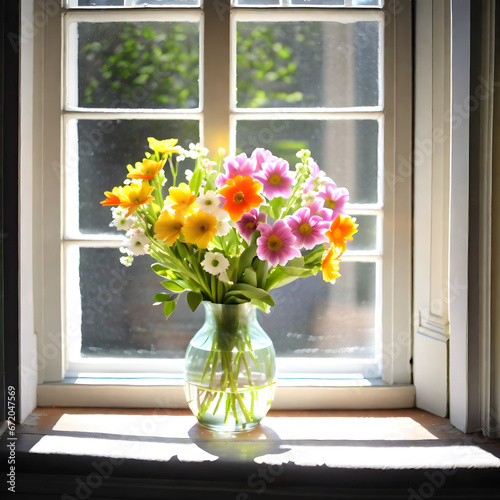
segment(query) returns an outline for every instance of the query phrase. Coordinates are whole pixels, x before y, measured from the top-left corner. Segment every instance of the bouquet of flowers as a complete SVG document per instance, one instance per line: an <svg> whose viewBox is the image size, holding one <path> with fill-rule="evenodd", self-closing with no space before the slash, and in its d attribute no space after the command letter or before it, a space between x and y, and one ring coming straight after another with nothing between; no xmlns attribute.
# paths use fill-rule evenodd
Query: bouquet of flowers
<svg viewBox="0 0 500 500"><path fill-rule="evenodd" d="M153 154L146 152L143 161L128 166L126 184L105 192L106 199L100 204L112 206L113 222L117 229L126 231L127 246L120 249L125 254L120 260L126 266L131 265L135 256L149 254L156 260L153 270L166 280L161 283L171 293L157 294L155 300L164 304L164 312L167 317L174 311L180 295L187 290L187 302L194 311L203 300L224 304L253 303L265 311L275 304L268 291L287 284L296 279L314 275L321 270L325 281L333 283L339 276L339 261L358 226L354 219L345 214L344 207L349 198L348 189L337 186L314 161L308 149L297 152L298 161L293 171L287 161L262 148L256 149L249 158L245 153L224 158L224 150L219 150L215 161L210 161L207 148L191 144L188 151L178 147L176 138L160 141L150 137L148 141ZM185 182L178 183L179 165L187 157L195 159L194 171L185 170ZM168 163L173 181L165 198L162 190L166 183L164 167Z"/></svg>
<svg viewBox="0 0 500 500"><path fill-rule="evenodd" d="M343 211L350 196L346 188L337 186L319 167L308 150L299 150L297 163L292 169L287 161L262 148L256 148L249 158L245 153L228 157L221 148L212 161L206 148L191 144L188 151L179 147L176 139L158 140L151 137L147 139L152 153L146 153L142 161L129 166L126 183L105 193L106 199L100 204L112 206L113 226L126 232L127 245L121 248L121 262L128 267L137 255L148 254L156 261L151 267L161 278L166 292L154 295L156 304L162 304L167 317L174 311L180 295L185 291L189 307L194 311L202 301L223 304L252 303L266 312L274 303L269 291L301 278L316 275L320 270L325 281L333 283L339 276L339 262L348 242L357 231L357 223ZM227 388L235 388L239 382L234 366L246 363L245 359L220 356L218 363L214 354L218 345L224 344L225 352L248 350L250 359L256 361L248 335L244 333L243 341L214 338L210 357L206 359L199 385L203 385L204 395L197 408L198 419L206 413L211 403L218 400L214 415ZM231 412L235 419L252 420L256 396L249 366L245 364L248 375L246 384L252 388L250 408L246 407L240 396L233 391L223 406L225 422ZM182 182L178 182L181 162L187 157L194 158L195 165L192 171L184 169ZM222 379L223 388L210 392L217 378ZM165 171L167 165L171 175L171 185L167 186ZM235 404L240 404L240 412L236 411Z"/></svg>

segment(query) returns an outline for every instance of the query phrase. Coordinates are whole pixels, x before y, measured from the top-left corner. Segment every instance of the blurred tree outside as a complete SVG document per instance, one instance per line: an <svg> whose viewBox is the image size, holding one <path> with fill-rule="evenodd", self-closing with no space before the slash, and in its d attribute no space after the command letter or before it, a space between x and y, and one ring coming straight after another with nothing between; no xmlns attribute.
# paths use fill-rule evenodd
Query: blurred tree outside
<svg viewBox="0 0 500 500"><path fill-rule="evenodd" d="M87 107L169 108L196 108L199 104L199 33L197 24L176 22L158 23L79 23L79 105ZM309 97L296 89L302 74L309 74L310 67L299 68L298 60L307 61L307 65L321 64L321 30L318 25L312 31L310 23L296 23L291 33L288 24L270 23L260 26L255 23L239 23L237 35L238 102L240 106L252 108L281 105L295 105L303 101L306 106Z"/></svg>

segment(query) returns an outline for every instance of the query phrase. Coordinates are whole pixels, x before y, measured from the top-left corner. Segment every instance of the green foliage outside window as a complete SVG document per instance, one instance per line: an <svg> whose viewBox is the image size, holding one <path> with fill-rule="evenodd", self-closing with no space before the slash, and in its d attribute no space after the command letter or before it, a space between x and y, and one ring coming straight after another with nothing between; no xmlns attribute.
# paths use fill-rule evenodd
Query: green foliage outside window
<svg viewBox="0 0 500 500"><path fill-rule="evenodd" d="M193 23L79 23L80 50L79 61L80 94L79 99L80 105L91 107L170 108L196 108L199 104L198 86L199 65L198 26ZM255 23L242 23L238 27L237 39L238 101L240 106L252 108L281 105L297 105L309 97L296 89L305 87L298 84L305 73L309 73L310 67L299 68L298 57L309 65L321 65L320 29L311 34L311 24L297 23L291 33L288 25L269 23L262 25Z"/></svg>

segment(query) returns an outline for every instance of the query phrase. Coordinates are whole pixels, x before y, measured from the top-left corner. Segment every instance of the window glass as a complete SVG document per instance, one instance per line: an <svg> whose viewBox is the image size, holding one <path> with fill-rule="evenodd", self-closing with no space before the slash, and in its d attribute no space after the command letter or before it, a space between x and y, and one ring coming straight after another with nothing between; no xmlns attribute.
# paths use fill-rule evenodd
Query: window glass
<svg viewBox="0 0 500 500"><path fill-rule="evenodd" d="M180 298L175 312L166 321L161 305L153 306L153 295L164 291L150 266L154 261L148 256L137 258L131 267L124 268L119 262L120 251L116 249L80 248L79 277L81 297L82 356L169 358L183 358L190 339L203 323L204 313L201 307L194 313L188 308L184 297ZM375 310L376 262L341 262L341 277L334 285L323 282L321 275L296 281L285 287L271 291L276 304L269 315L259 312L259 321L272 339L279 357L309 357L372 358L375 352Z"/></svg>
<svg viewBox="0 0 500 500"><path fill-rule="evenodd" d="M243 108L290 107L361 107L378 106L380 102L379 90L381 69L379 64L381 23L376 21L338 22L305 21L301 22L237 22L237 106Z"/></svg>
<svg viewBox="0 0 500 500"><path fill-rule="evenodd" d="M79 231L84 234L107 233L117 235L116 228L109 227L111 220L111 212L98 203L106 198L103 193L124 182L127 171L126 166L142 160L147 149L146 137L165 138L177 137L182 138L180 144L187 149L190 142L199 142L199 123L195 120L170 121L158 120L78 120L76 125L78 137L78 165ZM181 168L193 168L189 160L181 163ZM168 179L169 173L168 167L165 171Z"/></svg>
<svg viewBox="0 0 500 500"><path fill-rule="evenodd" d="M297 161L296 152L304 148L310 149L314 158L318 164L339 186L348 187L351 203L377 203L378 197L379 153L378 143L379 123L375 120L241 120L237 121L236 140L238 150L249 154L257 147L263 147L270 150L277 156L284 158L293 166Z"/></svg>
<svg viewBox="0 0 500 500"><path fill-rule="evenodd" d="M323 282L321 274L314 277L296 280L288 286L271 291L276 304L269 315L261 314L260 321L263 327L272 338L279 356L290 357L312 357L370 358L375 356L375 312L376 264L372 262L342 262L340 266L341 277L334 284Z"/></svg>
<svg viewBox="0 0 500 500"><path fill-rule="evenodd" d="M166 321L162 305L153 306L155 293L165 292L159 281L158 277L149 267L155 262L147 255L136 258L132 266L124 267L119 261L121 254L119 249L103 248L80 248L79 277L81 300L81 354L85 357L93 356L106 357L132 357L183 358L190 339L203 323L204 314L202 306L194 314L188 307L184 297L180 299L175 312Z"/></svg>
<svg viewBox="0 0 500 500"><path fill-rule="evenodd" d="M77 24L77 37L72 37L72 42L78 39L78 85L77 103L69 103L80 107L109 108L193 109L199 107L199 24L187 22L105 22L101 23L81 22Z"/></svg>

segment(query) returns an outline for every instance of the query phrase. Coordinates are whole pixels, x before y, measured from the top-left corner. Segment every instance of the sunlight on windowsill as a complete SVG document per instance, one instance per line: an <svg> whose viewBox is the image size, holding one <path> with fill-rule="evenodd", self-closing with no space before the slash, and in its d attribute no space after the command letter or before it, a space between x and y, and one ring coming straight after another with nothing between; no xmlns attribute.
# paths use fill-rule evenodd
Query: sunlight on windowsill
<svg viewBox="0 0 500 500"><path fill-rule="evenodd" d="M433 467L500 468L500 453L491 453L472 440L451 426L447 421L418 410L383 411L271 412L257 429L244 433L216 433L203 428L185 410L110 410L38 408L24 425L45 427L42 437L28 450L32 454L52 454L141 460L155 462L205 462L226 461L265 464L283 464L292 463L298 466L311 467L325 465L332 468L416 469Z"/></svg>

